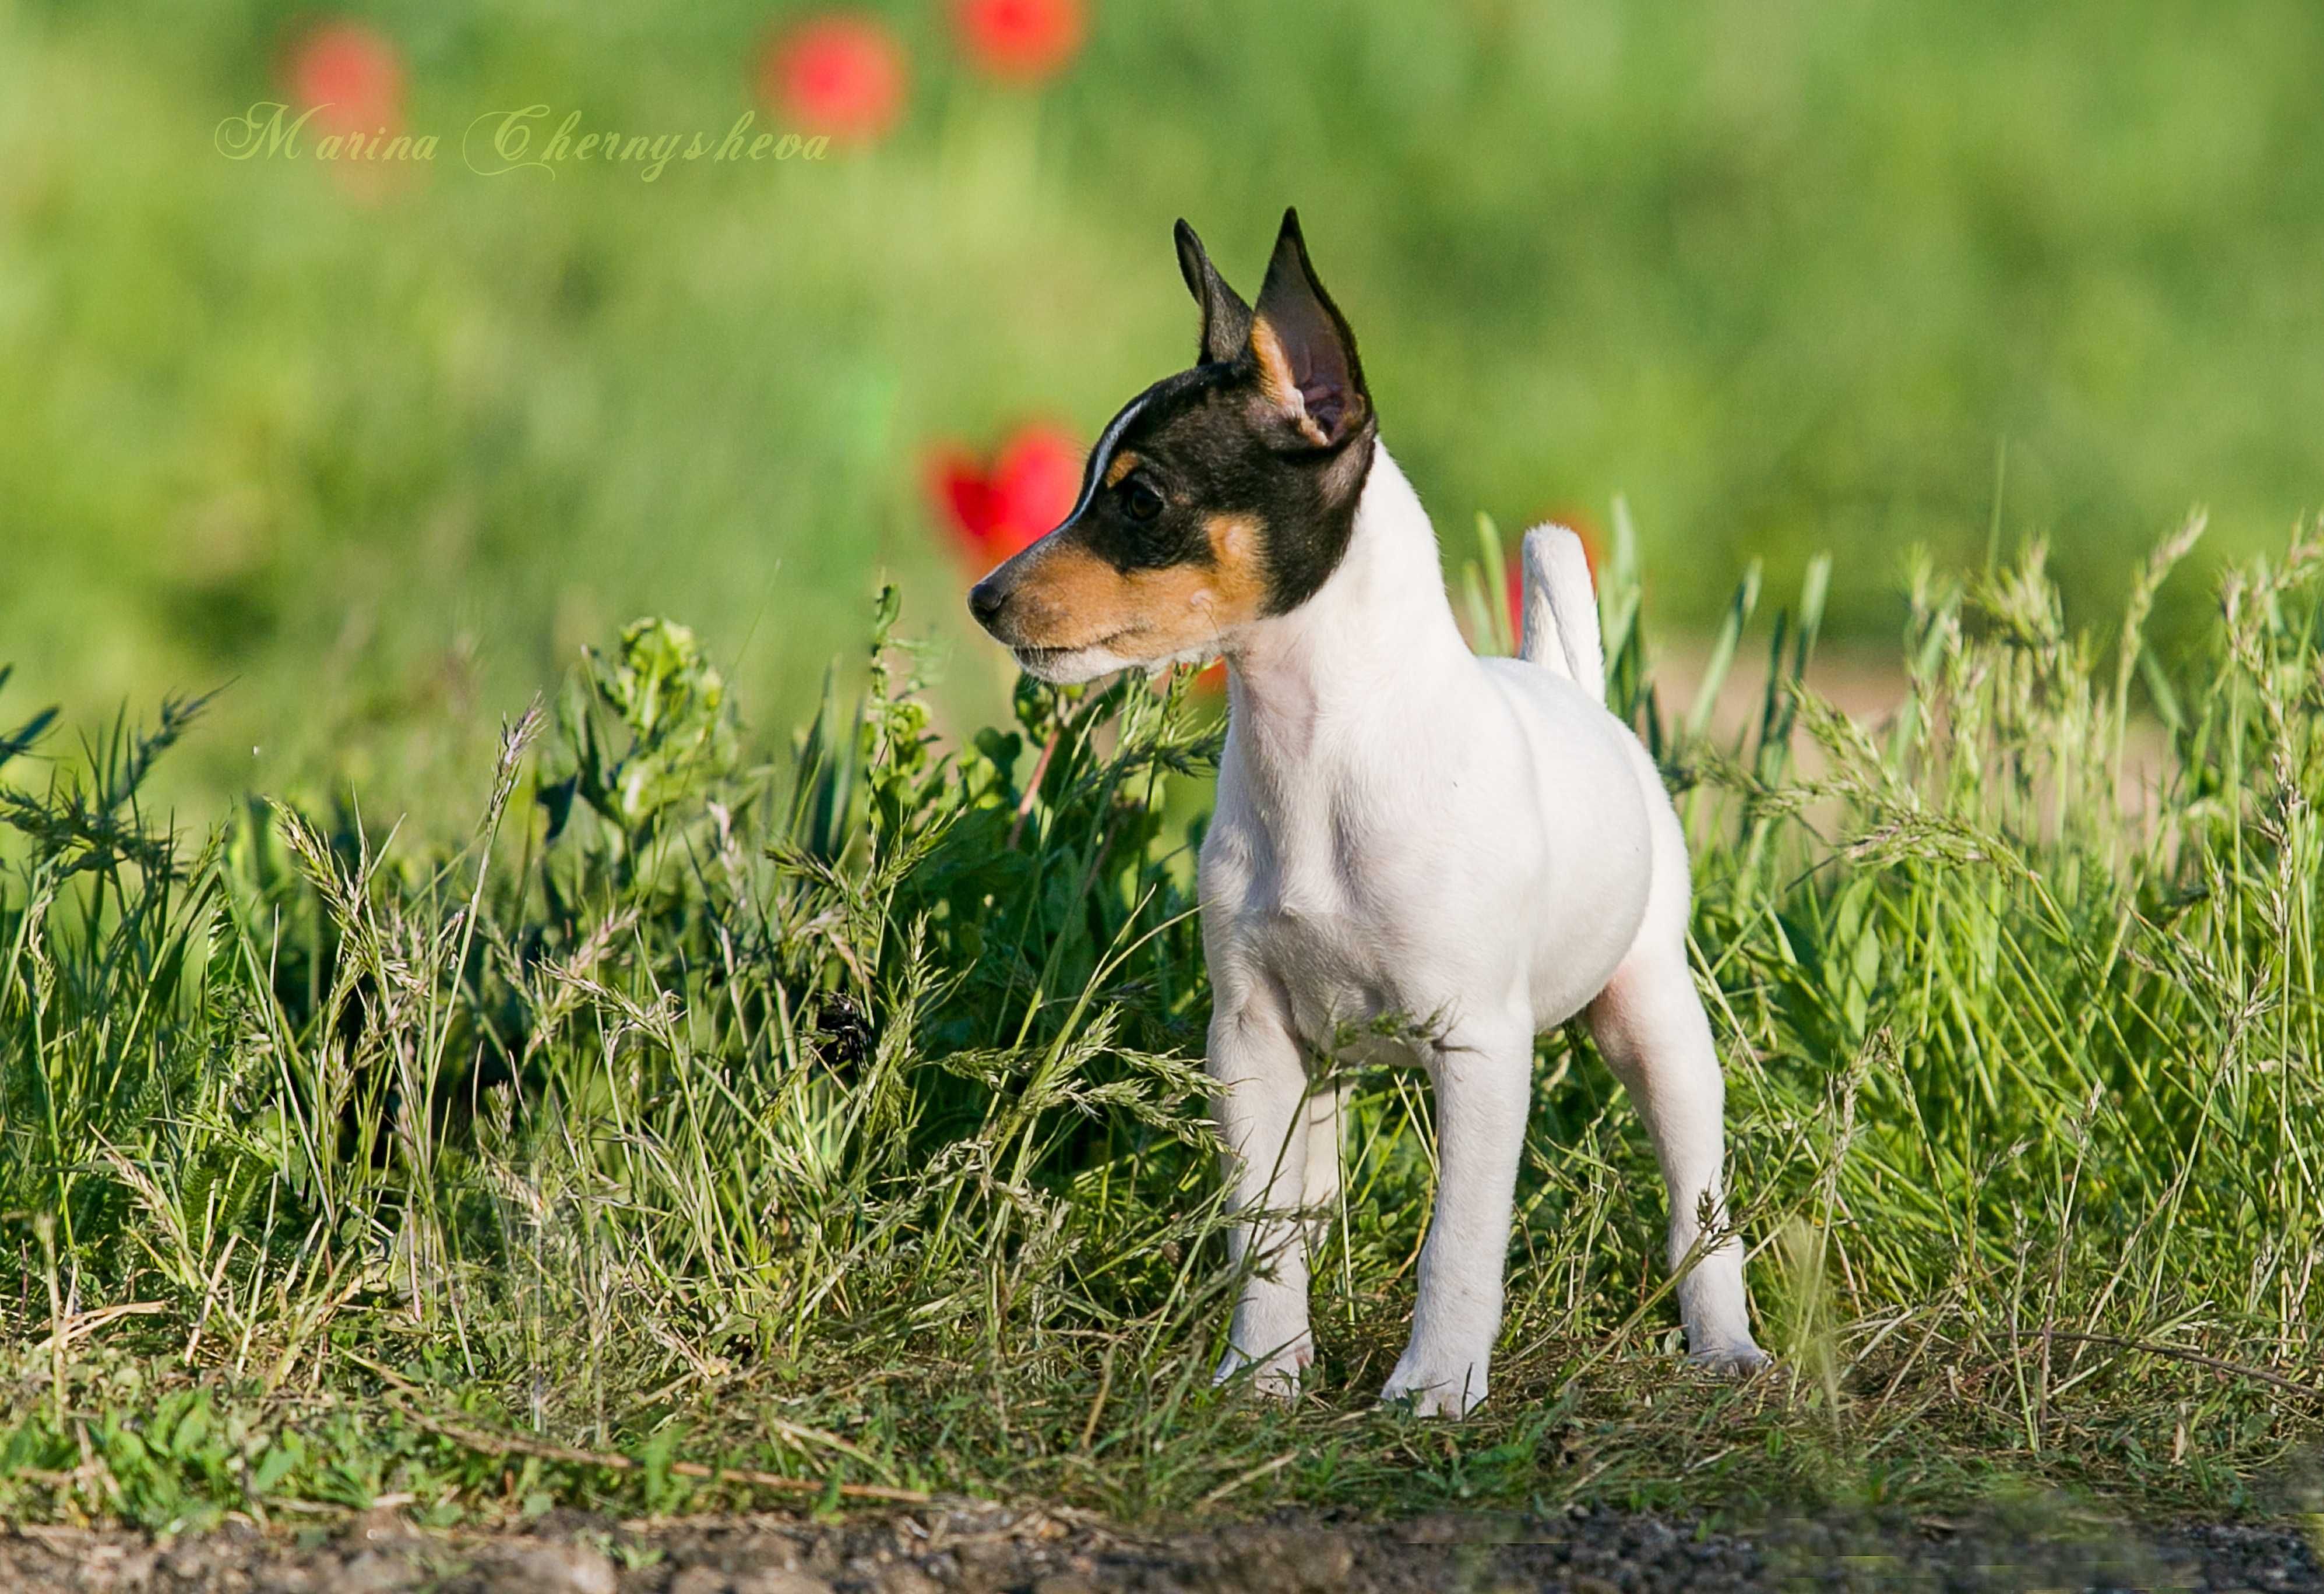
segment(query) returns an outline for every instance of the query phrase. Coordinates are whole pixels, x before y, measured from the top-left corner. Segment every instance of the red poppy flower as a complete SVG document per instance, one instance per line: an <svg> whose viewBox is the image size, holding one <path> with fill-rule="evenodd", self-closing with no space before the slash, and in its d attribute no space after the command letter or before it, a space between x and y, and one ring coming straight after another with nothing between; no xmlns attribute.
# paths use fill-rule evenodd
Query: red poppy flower
<svg viewBox="0 0 2324 1594"><path fill-rule="evenodd" d="M1084 0L956 0L954 9L955 25L967 53L980 69L998 78L1029 83L1049 77L1064 67L1080 49L1087 32Z"/></svg>
<svg viewBox="0 0 2324 1594"><path fill-rule="evenodd" d="M774 36L761 55L758 80L761 97L778 115L801 130L850 142L869 143L886 134L899 117L906 96L908 74L903 49L885 23L872 14L835 11L809 19Z"/></svg>
<svg viewBox="0 0 2324 1594"><path fill-rule="evenodd" d="M300 107L313 109L316 121L327 134L374 134L383 128L392 134L401 127L404 73L398 51L390 40L367 25L351 21L335 20L317 23L293 41L285 54L282 69L291 96Z"/></svg>
<svg viewBox="0 0 2324 1594"><path fill-rule="evenodd" d="M1033 423L1020 428L1001 450L989 467L958 445L941 448L929 462L929 486L938 514L978 574L1030 544L1065 519L1078 495L1085 453L1068 433L1047 424Z"/></svg>

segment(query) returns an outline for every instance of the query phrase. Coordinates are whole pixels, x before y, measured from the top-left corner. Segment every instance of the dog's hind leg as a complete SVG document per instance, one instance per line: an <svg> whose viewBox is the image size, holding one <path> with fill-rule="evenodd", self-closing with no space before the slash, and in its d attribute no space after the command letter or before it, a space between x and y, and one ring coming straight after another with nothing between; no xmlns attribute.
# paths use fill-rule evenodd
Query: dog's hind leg
<svg viewBox="0 0 2324 1594"><path fill-rule="evenodd" d="M1282 1016L1261 995L1219 1000L1211 1024L1208 1068L1216 1085L1213 1112L1227 1147L1226 1174L1231 1210L1249 1217L1229 1233L1229 1262L1242 1276L1226 1352L1215 1376L1221 1383L1249 1367L1259 1390L1280 1396L1296 1394L1300 1373L1314 1359L1308 1305L1307 1228L1296 1213L1307 1202L1311 1115L1319 1098L1310 1097L1304 1054Z"/></svg>
<svg viewBox="0 0 2324 1594"><path fill-rule="evenodd" d="M1723 1187L1723 1082L1709 1022L1694 986L1687 958L1688 880L1683 833L1665 802L1657 802L1655 818L1655 878L1647 917L1629 954L1587 1012L1602 1055L1637 1106L1655 1147L1670 1199L1669 1263L1677 1267L1696 1247L1706 1214L1714 1227L1726 1223ZM1692 1359L1729 1370L1748 1370L1767 1361L1750 1334L1739 1239L1730 1234L1709 1247L1677 1282L1675 1292Z"/></svg>

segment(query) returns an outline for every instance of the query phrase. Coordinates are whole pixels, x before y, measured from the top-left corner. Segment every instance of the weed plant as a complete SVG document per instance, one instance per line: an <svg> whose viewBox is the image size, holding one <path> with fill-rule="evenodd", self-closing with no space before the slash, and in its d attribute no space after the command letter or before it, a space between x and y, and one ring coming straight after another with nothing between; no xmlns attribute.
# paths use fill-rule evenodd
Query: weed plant
<svg viewBox="0 0 2324 1594"><path fill-rule="evenodd" d="M562 1501L631 1510L978 1493L1143 1516L1294 1502L1384 1512L1603 1499L1755 1509L1803 1502L1923 1506L2059 1488L2146 1509L2261 1509L2292 1497L2324 1408L2324 1086L2317 955L2320 532L2225 578L2197 673L2172 677L2148 651L2142 622L2194 523L2143 567L2116 636L2070 634L2039 551L1961 581L1916 569L1895 714L1852 722L1806 688L1827 567L1762 629L1757 571L1737 594L1694 701L1663 703L1639 624L1637 543L1620 516L1602 597L1616 704L1660 757L1694 838L1697 965L1728 1064L1734 1182L1774 1375L1737 1386L1685 1370L1660 1262L1660 1184L1636 1119L1578 1028L1544 1037L1493 1401L1464 1425L1420 1422L1373 1404L1404 1328L1433 1176L1427 1094L1408 1073L1357 1075L1343 1202L1317 1266L1320 1366L1296 1406L1210 1385L1230 1297L1199 1057L1206 1003L1191 875L1220 725L1186 678L1016 691L1014 724L939 744L890 595L874 616L868 688L770 753L742 734L720 674L684 628L646 620L506 729L474 827L253 799L203 836L180 835L143 795L201 705L177 701L62 758L47 713L0 742L0 1512L179 1525L389 1503L433 1521L521 1516ZM1739 736L1715 733L1711 704L1740 651L1766 643L1764 708ZM1502 613L1490 526L1464 593L1481 632Z"/></svg>

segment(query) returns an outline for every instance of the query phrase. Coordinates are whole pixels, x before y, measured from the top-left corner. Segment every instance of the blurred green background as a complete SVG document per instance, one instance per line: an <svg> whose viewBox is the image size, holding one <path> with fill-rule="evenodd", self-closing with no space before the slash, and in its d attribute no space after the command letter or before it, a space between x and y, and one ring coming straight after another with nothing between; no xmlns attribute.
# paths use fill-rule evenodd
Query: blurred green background
<svg viewBox="0 0 2324 1594"><path fill-rule="evenodd" d="M495 721L637 613L694 624L762 730L790 723L834 655L855 650L882 573L904 586L907 626L937 640L951 723L999 708L1006 676L961 611L968 567L927 504L926 457L947 438L984 448L1040 417L1087 436L1137 387L1187 362L1195 327L1168 242L1182 214L1249 293L1285 203L1299 205L1322 272L1360 336L1388 439L1449 534L1482 508L1507 523L1630 495L1661 631L1702 623L1755 555L1783 582L1818 548L1838 555L1834 626L1885 637L1907 546L1962 564L2032 534L2050 537L2080 620L2098 622L2138 552L2199 500L2213 507L2213 557L2275 540L2324 487L2324 17L2313 0L2215 4L1783 3L1096 5L1085 45L1055 78L1010 86L975 70L939 4L877 5L910 63L902 119L881 141L819 161L476 175L459 161L459 134L478 114L542 101L596 128L720 132L753 104L762 41L812 10L734 3L365 5L327 13L251 1L9 7L0 23L0 659L19 666L14 711L56 700L83 723L168 691L228 686L185 767L207 789L360 779L392 803L483 754ZM224 159L213 129L281 88L287 41L329 14L361 20L398 52L407 127L444 140L435 162L368 186L313 161Z"/></svg>

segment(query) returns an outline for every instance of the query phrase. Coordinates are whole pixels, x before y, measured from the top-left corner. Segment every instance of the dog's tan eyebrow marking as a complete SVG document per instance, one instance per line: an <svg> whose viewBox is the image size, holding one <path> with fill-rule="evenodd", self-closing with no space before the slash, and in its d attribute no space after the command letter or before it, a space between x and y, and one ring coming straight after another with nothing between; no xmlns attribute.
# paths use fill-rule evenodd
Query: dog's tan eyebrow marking
<svg viewBox="0 0 2324 1594"><path fill-rule="evenodd" d="M1109 463L1104 475L1104 484L1109 487L1116 486L1142 462L1134 452L1124 451L1116 454Z"/></svg>

